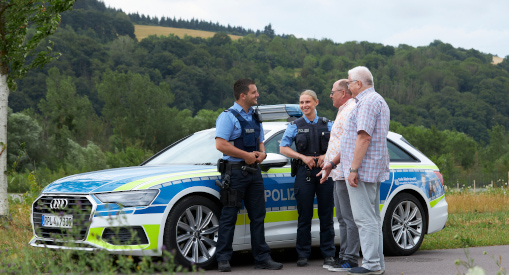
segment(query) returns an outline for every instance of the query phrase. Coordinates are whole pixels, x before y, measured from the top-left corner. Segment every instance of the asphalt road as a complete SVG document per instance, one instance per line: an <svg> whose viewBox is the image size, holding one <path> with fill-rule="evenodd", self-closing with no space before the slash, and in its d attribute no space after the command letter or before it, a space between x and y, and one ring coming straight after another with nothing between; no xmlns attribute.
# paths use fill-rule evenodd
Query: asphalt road
<svg viewBox="0 0 509 275"><path fill-rule="evenodd" d="M463 274L467 272L465 267L454 265L457 259L467 261L464 249L449 249L447 250L434 250L418 251L413 255L405 257L386 257L386 270L385 274L389 275L393 274L402 275L447 274ZM232 273L239 274L291 274L295 275L302 274L334 274L322 268L323 261L318 250L314 248L308 267L296 267L296 261L297 257L294 249L273 250L272 257L277 261L283 262L284 266L282 270L275 271L255 270L250 252L235 253L231 261L232 269ZM509 245L501 246L479 247L469 248L470 257L474 259L474 263L483 268L487 274L496 274L499 269L492 257L493 256L498 260L500 255L502 258L502 265L509 274ZM216 270L209 270L204 273L220 273ZM346 274L346 272L333 272L339 274ZM486 255L482 254L486 250Z"/></svg>

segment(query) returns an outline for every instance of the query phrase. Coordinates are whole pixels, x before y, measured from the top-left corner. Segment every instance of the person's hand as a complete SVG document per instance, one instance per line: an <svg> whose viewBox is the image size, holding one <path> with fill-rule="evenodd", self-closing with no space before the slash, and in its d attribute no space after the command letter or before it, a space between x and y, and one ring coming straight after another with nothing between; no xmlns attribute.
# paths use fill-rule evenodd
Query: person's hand
<svg viewBox="0 0 509 275"><path fill-rule="evenodd" d="M325 157L325 155L322 155L318 157L318 167L322 167L323 168L324 161Z"/></svg>
<svg viewBox="0 0 509 275"><path fill-rule="evenodd" d="M265 159L267 154L263 152L259 152L257 151L255 152L256 156L256 163L260 163Z"/></svg>
<svg viewBox="0 0 509 275"><path fill-rule="evenodd" d="M325 164L322 168L322 169L316 176L316 177L320 177L321 174L320 184L324 183L328 178L332 169L332 165L329 163L325 163Z"/></svg>
<svg viewBox="0 0 509 275"><path fill-rule="evenodd" d="M255 163L257 161L257 157L256 152L248 152L248 154L244 160L248 165Z"/></svg>
<svg viewBox="0 0 509 275"><path fill-rule="evenodd" d="M302 155L301 160L308 166L310 170L314 167L316 166L315 158L314 157L306 156Z"/></svg>
<svg viewBox="0 0 509 275"><path fill-rule="evenodd" d="M353 187L357 187L358 185L358 172L350 172L349 176L348 177L348 184Z"/></svg>

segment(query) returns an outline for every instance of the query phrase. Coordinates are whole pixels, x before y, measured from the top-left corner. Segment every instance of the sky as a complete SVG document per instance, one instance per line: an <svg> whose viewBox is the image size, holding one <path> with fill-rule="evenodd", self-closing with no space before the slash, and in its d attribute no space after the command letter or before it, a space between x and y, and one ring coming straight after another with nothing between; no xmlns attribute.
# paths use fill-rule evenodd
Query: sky
<svg viewBox="0 0 509 275"><path fill-rule="evenodd" d="M484 53L496 55L503 58L509 55L509 22L507 18L509 10L509 0L417 0L367 0L355 1L333 0L159 0L101 0L109 7L120 9L127 13L137 13L152 16L178 18L189 20L193 18L207 21L218 22L222 25L240 26L246 29L261 30L270 23L276 34L291 34L299 38L329 39L337 43L352 41L365 41L395 46L406 44L416 47L428 45L435 40L440 40L457 48L475 49Z"/></svg>

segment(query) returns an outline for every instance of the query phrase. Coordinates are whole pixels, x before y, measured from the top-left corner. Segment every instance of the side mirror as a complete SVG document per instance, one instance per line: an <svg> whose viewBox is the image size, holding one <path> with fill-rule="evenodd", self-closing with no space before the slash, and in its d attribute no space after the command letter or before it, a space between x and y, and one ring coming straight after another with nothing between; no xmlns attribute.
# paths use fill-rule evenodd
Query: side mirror
<svg viewBox="0 0 509 275"><path fill-rule="evenodd" d="M280 154L272 153L267 153L267 158L259 165L262 171L267 172L270 168L275 167L282 167L288 164L288 158L285 156Z"/></svg>

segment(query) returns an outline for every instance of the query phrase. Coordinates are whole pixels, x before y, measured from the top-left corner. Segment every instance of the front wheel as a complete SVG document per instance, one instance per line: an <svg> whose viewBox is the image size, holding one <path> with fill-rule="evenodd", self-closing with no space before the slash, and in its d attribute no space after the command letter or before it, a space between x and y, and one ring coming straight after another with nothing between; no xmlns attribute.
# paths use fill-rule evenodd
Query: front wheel
<svg viewBox="0 0 509 275"><path fill-rule="evenodd" d="M216 250L216 243L218 238L219 218L220 211L218 206L208 198L197 196L191 196L177 203L170 213L166 222L164 238L164 244L168 250L175 250L175 263L188 267L192 265L203 268L210 268L216 264L215 256Z"/></svg>
<svg viewBox="0 0 509 275"><path fill-rule="evenodd" d="M395 197L388 207L383 223L384 253L388 255L401 256L407 256L412 254L419 249L424 238L427 221L423 208L419 200L413 195L406 193L401 193Z"/></svg>

